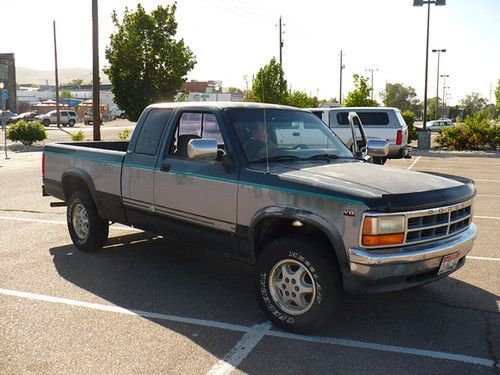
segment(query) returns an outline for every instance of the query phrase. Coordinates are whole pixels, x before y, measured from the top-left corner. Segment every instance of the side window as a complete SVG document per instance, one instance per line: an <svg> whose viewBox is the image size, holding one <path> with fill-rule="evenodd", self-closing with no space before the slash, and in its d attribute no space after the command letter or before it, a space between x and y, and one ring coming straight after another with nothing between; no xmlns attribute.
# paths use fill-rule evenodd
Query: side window
<svg viewBox="0 0 500 375"><path fill-rule="evenodd" d="M148 115L142 127L136 144L135 151L137 153L148 155L155 155L158 149L162 133L166 125L168 119L171 113L171 110L163 110L160 109L156 110L151 110Z"/></svg>
<svg viewBox="0 0 500 375"><path fill-rule="evenodd" d="M339 125L349 125L348 113L350 113L346 111L344 112L339 112L336 114L336 118ZM330 124L330 126L334 126L336 125L332 123L333 117L331 117Z"/></svg>
<svg viewBox="0 0 500 375"><path fill-rule="evenodd" d="M207 138L216 139L220 148L224 149L224 143L216 117L210 113L184 112L179 119L175 131L174 136L168 149L168 154L172 156L183 158L187 158L187 146L190 140L194 139Z"/></svg>
<svg viewBox="0 0 500 375"><path fill-rule="evenodd" d="M64 116L68 116L68 112L63 111L59 113L61 114L59 115Z"/></svg>

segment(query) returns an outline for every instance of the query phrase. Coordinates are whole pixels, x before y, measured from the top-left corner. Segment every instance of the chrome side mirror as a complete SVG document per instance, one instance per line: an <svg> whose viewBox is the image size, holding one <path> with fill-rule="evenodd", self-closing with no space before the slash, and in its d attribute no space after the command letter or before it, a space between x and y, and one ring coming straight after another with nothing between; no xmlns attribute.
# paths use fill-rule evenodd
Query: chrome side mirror
<svg viewBox="0 0 500 375"><path fill-rule="evenodd" d="M217 140L213 139L193 139L188 142L187 151L188 158L193 160L200 161L215 161L217 157L218 153L218 147Z"/></svg>
<svg viewBox="0 0 500 375"><path fill-rule="evenodd" d="M389 144L386 140L378 139L369 139L367 142L367 155L374 157L385 157L388 155L389 151Z"/></svg>

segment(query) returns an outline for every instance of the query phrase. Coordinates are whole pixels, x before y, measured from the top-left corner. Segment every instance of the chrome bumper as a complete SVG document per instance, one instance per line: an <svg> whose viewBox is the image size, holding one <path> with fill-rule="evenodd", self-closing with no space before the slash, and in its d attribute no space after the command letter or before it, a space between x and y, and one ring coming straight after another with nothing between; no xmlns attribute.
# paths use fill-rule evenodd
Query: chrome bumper
<svg viewBox="0 0 500 375"><path fill-rule="evenodd" d="M430 271L439 268L442 258L447 255L455 253L460 253L460 259L472 250L474 240L477 235L477 228L475 224L471 224L468 229L451 237L444 239L426 243L398 248L380 249L368 251L360 248L352 248L348 249L349 262L351 273L366 279L381 279L393 277L410 276Z"/></svg>

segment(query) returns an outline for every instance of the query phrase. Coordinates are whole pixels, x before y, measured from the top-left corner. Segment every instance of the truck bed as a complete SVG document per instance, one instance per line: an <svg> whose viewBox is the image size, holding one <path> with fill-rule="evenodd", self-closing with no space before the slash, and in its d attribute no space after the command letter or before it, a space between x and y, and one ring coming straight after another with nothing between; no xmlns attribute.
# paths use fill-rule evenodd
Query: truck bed
<svg viewBox="0 0 500 375"><path fill-rule="evenodd" d="M105 150L109 150L126 152L128 147L129 141L100 141L98 142L77 142L57 143L60 144L81 147L98 149Z"/></svg>

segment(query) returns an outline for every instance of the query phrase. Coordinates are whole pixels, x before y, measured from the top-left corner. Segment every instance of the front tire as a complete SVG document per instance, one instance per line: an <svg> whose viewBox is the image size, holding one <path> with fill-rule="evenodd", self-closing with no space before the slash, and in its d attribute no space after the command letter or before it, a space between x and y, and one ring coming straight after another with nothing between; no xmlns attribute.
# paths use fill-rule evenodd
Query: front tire
<svg viewBox="0 0 500 375"><path fill-rule="evenodd" d="M109 222L101 217L98 213L95 205L92 199L86 191L78 190L72 194L68 201L67 216L67 222L70 235L75 247L80 250L86 252L92 252L101 249L105 244L107 240L109 232Z"/></svg>
<svg viewBox="0 0 500 375"><path fill-rule="evenodd" d="M373 160L373 164L383 165L387 162L387 158L377 157L373 157L372 160Z"/></svg>
<svg viewBox="0 0 500 375"><path fill-rule="evenodd" d="M42 122L45 127L49 127L50 125L50 120L46 119L44 119L43 122Z"/></svg>
<svg viewBox="0 0 500 375"><path fill-rule="evenodd" d="M69 120L68 124L70 127L74 127L75 123L75 120L71 120L73 119Z"/></svg>
<svg viewBox="0 0 500 375"><path fill-rule="evenodd" d="M314 332L328 322L340 295L341 283L340 272L336 260L326 245L311 238L296 236L285 236L277 239L267 245L258 259L256 272L256 292L259 305L269 320L275 325L286 330L296 332Z"/></svg>

